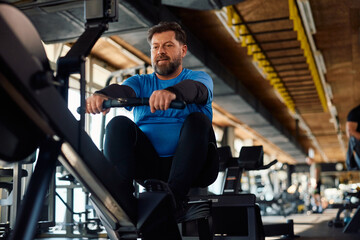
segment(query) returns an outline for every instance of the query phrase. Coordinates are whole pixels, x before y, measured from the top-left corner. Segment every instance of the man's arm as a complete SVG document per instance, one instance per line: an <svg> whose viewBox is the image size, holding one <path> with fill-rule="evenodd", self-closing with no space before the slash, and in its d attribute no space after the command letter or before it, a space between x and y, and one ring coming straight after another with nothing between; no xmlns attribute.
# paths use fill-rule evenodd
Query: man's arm
<svg viewBox="0 0 360 240"><path fill-rule="evenodd" d="M157 110L166 110L169 108L171 101L176 99L184 101L187 103L192 103L204 105L206 104L208 96L208 91L207 87L203 84L197 81L191 80L184 80L179 83L175 85L162 90L154 91L150 97L149 102L150 107L152 114Z"/></svg>
<svg viewBox="0 0 360 240"><path fill-rule="evenodd" d="M174 93L175 93L176 97L176 99L184 101L187 103L192 103L204 105L206 104L208 97L208 90L206 86L202 83L197 81L191 80L184 80L179 83L173 86L164 89Z"/></svg>
<svg viewBox="0 0 360 240"><path fill-rule="evenodd" d="M106 100L110 98L131 97L136 97L135 91L131 88L131 87L123 85L113 84L105 88L95 92L93 95L86 99L86 113L91 113L96 114L101 112L105 115L106 114L110 111L110 109L106 109L104 110L102 106L104 100Z"/></svg>
<svg viewBox="0 0 360 240"><path fill-rule="evenodd" d="M135 92L131 87L124 85L112 84L100 90L95 92L97 94L101 94L107 96L111 98L118 98L125 97L123 98L130 97L136 97L136 93Z"/></svg>
<svg viewBox="0 0 360 240"><path fill-rule="evenodd" d="M356 138L358 140L360 140L360 133L358 132L357 131L358 124L357 122L347 121L346 124L346 133L348 138L350 138L350 136L352 136Z"/></svg>

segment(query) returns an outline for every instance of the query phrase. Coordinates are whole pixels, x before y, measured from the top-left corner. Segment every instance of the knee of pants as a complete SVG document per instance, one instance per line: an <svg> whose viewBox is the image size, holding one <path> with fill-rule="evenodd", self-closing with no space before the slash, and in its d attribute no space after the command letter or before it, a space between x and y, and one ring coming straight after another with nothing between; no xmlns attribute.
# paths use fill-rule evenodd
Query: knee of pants
<svg viewBox="0 0 360 240"><path fill-rule="evenodd" d="M106 128L109 129L116 130L120 129L125 128L128 126L133 124L132 120L131 120L125 116L117 116L113 118L112 118L108 124L107 124Z"/></svg>
<svg viewBox="0 0 360 240"><path fill-rule="evenodd" d="M194 130L198 129L199 128L210 127L211 125L210 119L203 113L199 112L194 112L190 114L186 117L186 118L183 125L183 129L185 127L189 127Z"/></svg>
<svg viewBox="0 0 360 240"><path fill-rule="evenodd" d="M115 135L115 136L121 133L123 135L129 135L127 134L133 132L133 128L135 124L132 120L124 116L117 116L113 118L112 118L108 124L107 123L105 137L109 137L110 136Z"/></svg>

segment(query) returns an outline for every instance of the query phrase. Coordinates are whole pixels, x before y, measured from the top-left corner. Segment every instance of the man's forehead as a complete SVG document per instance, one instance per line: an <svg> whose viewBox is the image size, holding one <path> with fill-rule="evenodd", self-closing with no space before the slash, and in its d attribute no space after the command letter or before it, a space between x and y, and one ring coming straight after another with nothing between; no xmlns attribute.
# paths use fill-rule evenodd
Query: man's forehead
<svg viewBox="0 0 360 240"><path fill-rule="evenodd" d="M175 36L175 32L173 31L165 31L167 32L155 33L153 36L151 42L152 44L160 42L166 42L170 41L172 42L176 41Z"/></svg>

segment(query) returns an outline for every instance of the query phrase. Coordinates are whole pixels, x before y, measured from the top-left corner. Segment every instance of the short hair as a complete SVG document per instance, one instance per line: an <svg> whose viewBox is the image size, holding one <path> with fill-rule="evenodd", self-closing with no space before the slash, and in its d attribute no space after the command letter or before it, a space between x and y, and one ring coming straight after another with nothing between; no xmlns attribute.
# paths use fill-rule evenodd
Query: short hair
<svg viewBox="0 0 360 240"><path fill-rule="evenodd" d="M185 32L180 25L176 22L160 22L160 23L152 27L148 30L148 35L147 40L150 45L151 43L152 38L155 33L160 33L168 31L174 31L175 33L175 39L182 44L186 44L186 34Z"/></svg>

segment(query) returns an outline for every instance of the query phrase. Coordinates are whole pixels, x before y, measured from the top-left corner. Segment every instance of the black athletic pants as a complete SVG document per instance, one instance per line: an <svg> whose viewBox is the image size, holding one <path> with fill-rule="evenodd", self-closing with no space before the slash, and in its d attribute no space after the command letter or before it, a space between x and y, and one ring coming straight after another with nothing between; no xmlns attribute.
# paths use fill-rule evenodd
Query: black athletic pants
<svg viewBox="0 0 360 240"><path fill-rule="evenodd" d="M209 185L216 179L218 172L218 159L214 159L214 154L216 151L216 142L211 122L205 114L197 112L189 115L186 119L182 127L177 148L174 157L160 158L152 144L146 136L133 121L123 116L119 116L112 119L107 126L106 131L104 149L104 154L107 159L111 161L121 174L118 179L124 182L128 188L127 192L133 192L132 180L159 179L168 182L169 186L177 200L183 200L191 187L204 187Z"/></svg>

